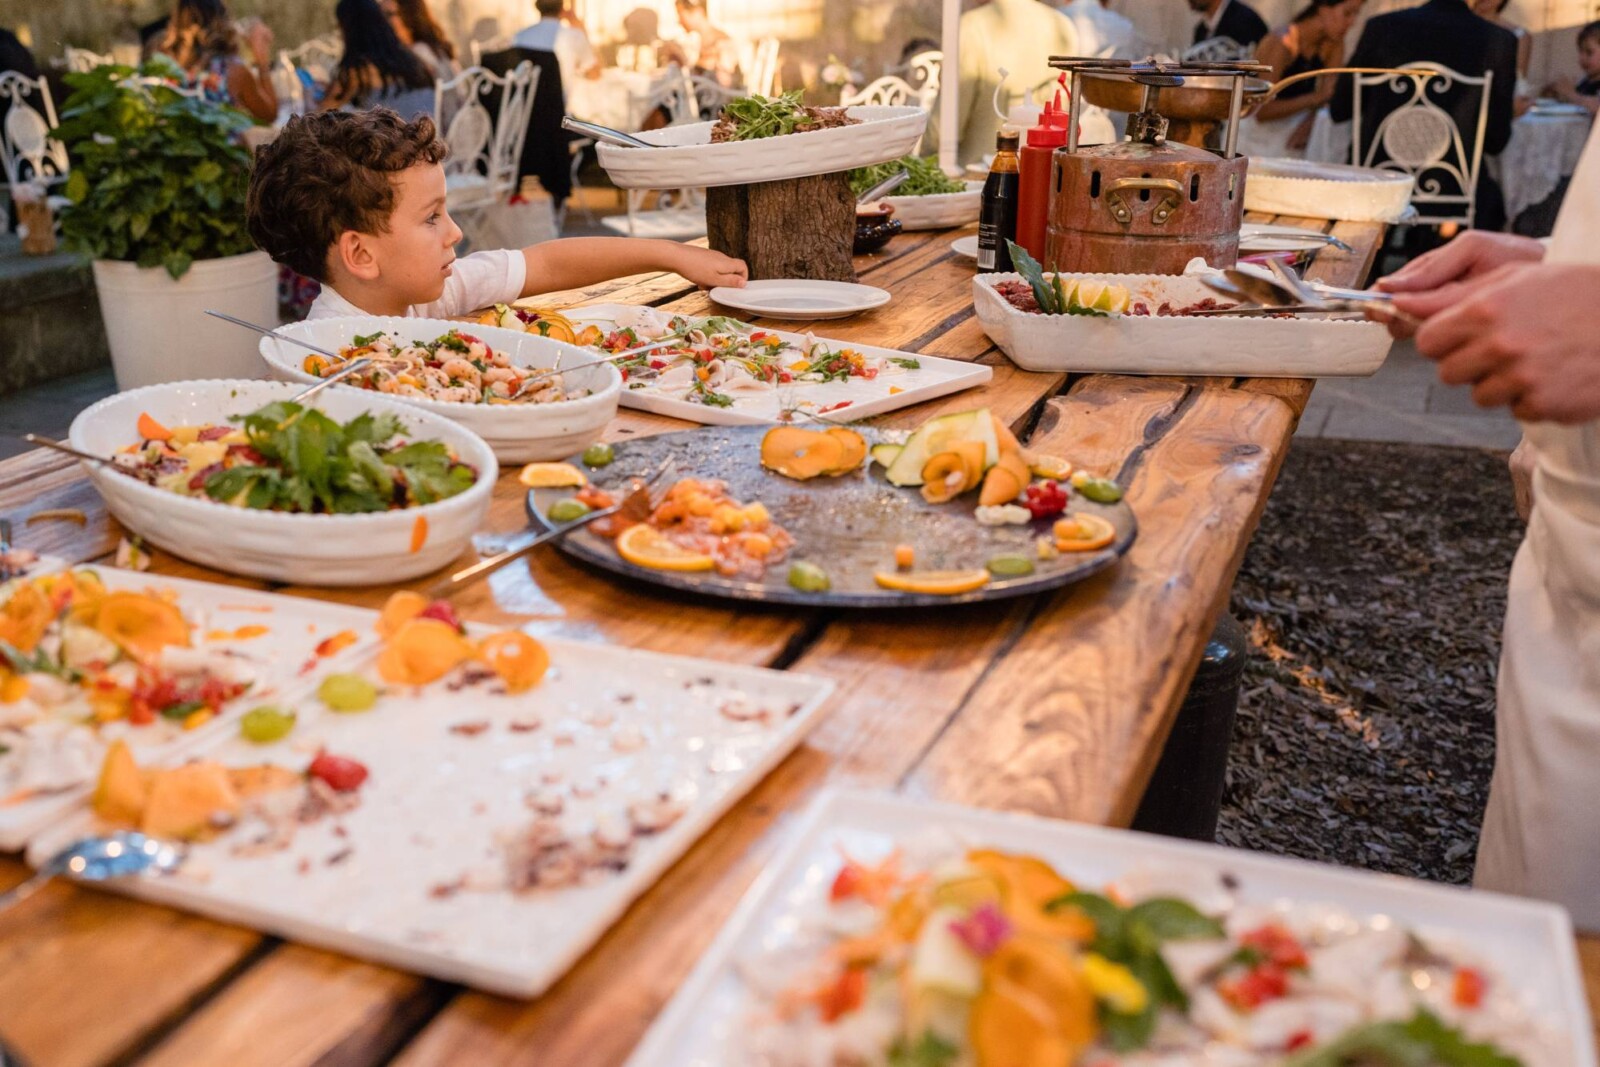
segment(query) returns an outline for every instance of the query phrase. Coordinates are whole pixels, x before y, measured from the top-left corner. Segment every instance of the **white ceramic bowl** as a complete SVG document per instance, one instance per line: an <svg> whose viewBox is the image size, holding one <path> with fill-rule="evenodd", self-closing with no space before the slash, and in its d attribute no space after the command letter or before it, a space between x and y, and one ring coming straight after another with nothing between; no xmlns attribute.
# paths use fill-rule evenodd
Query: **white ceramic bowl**
<svg viewBox="0 0 1600 1067"><path fill-rule="evenodd" d="M83 465L113 515L130 531L175 555L222 571L295 584L350 586L387 584L435 571L458 559L482 524L499 470L493 453L477 435L446 419L364 391L328 389L314 401L322 411L344 423L366 411L389 411L399 415L415 440L443 440L459 458L479 471L477 482L465 492L436 504L380 513L349 515L307 515L253 510L175 494L89 462ZM248 380L203 380L155 385L116 394L82 411L72 423L69 440L77 449L106 456L140 439L135 426L141 412L168 426L216 423L293 395L301 387L280 382ZM410 551L418 517L427 519L427 538L420 551Z"/></svg>
<svg viewBox="0 0 1600 1067"><path fill-rule="evenodd" d="M976 222L980 214L983 182L968 180L966 192L915 196L890 196L883 199L894 208L893 218L899 219L905 231L952 228Z"/></svg>
<svg viewBox="0 0 1600 1067"><path fill-rule="evenodd" d="M591 390L591 395L579 399L543 404L485 405L400 397L392 399L459 423L487 442L501 462L510 463L563 459L598 441L605 426L615 416L622 387L621 375L613 365L597 365L566 374L568 388ZM382 331L403 340L431 340L455 328L478 338L519 367L552 368L558 359L567 367L599 358L598 352L516 330L437 319L368 317L338 317L312 320L280 327L279 332L336 353L356 338ZM264 336L259 349L275 378L311 385L319 379L301 369L311 351ZM336 384L330 391L383 395Z"/></svg>
<svg viewBox="0 0 1600 1067"><path fill-rule="evenodd" d="M641 149L601 143L597 149L599 161L618 188L648 189L720 186L763 182L831 173L898 159L914 150L928 120L921 108L864 105L848 108L848 116L862 120L858 124L754 140L711 144L712 122L688 124L637 134L640 139L660 147Z"/></svg>
<svg viewBox="0 0 1600 1067"><path fill-rule="evenodd" d="M1246 175L1244 206L1247 211L1354 221L1378 221L1394 224L1402 220L1410 204L1414 181L1411 175L1388 170L1294 159L1250 158Z"/></svg>

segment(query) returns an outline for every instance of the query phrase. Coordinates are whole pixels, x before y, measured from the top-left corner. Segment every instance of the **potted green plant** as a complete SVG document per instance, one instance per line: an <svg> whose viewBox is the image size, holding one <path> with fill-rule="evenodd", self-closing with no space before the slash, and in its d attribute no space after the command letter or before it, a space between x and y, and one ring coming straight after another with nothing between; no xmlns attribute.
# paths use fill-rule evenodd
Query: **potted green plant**
<svg viewBox="0 0 1600 1067"><path fill-rule="evenodd" d="M251 121L242 112L183 94L176 86L181 73L169 60L157 59L140 68L112 65L65 77L71 91L55 135L67 146L71 161L60 225L65 246L90 256L118 385L122 389L177 379L260 376L257 344L247 333L202 314L212 308L268 325L276 324L276 265L254 248L246 230L245 203L251 156L238 137Z"/></svg>

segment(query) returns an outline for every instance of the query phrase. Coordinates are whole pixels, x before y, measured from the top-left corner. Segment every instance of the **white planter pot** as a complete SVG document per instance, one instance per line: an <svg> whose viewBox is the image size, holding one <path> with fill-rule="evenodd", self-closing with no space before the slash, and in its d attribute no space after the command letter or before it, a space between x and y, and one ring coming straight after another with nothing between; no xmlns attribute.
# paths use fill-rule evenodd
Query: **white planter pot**
<svg viewBox="0 0 1600 1067"><path fill-rule="evenodd" d="M163 267L141 268L132 263L96 259L92 266L118 388L124 390L172 381L225 378L257 378L263 374L255 334L204 314L210 308L268 327L277 325L277 267L265 253L255 251L241 255L195 262L182 278L175 282Z"/></svg>

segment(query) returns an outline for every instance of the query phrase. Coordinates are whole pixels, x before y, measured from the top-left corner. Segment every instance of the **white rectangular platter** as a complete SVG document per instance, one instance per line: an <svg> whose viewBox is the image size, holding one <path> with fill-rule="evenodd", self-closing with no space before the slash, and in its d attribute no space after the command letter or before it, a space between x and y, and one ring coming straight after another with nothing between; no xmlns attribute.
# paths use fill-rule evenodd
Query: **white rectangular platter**
<svg viewBox="0 0 1600 1067"><path fill-rule="evenodd" d="M322 640L348 629L357 632L357 643L325 661L336 669L373 644L371 612L285 596L270 596L246 589L105 567L86 567L99 575L109 591L171 591L206 648L226 650L241 658L255 680L250 689L229 703L215 720L187 732L177 723L160 719L143 727L113 722L100 729L106 746L117 737L126 741L140 763L164 763L237 730L237 718L250 708L287 699L308 688L308 666L317 658L315 649ZM0 849L17 850L50 822L80 805L91 789L89 784L76 788L0 805ZM29 570L30 577L61 568L53 561L40 561L47 565ZM237 636L242 630L255 636Z"/></svg>
<svg viewBox="0 0 1600 1067"><path fill-rule="evenodd" d="M1393 342L1385 327L1375 322L1300 318L1122 315L1118 316L1046 315L1020 311L995 289L996 283L1021 280L1018 274L979 274L972 282L977 315L987 335L1020 367L1033 371L1171 375L1305 377L1367 376L1375 373L1384 361ZM1166 301L1180 308L1216 296L1195 277L1170 275L1062 275L1063 279L1087 277L1128 287L1133 302L1143 301L1153 311Z"/></svg>
<svg viewBox="0 0 1600 1067"><path fill-rule="evenodd" d="M837 422L848 422L898 409L985 384L992 379L992 368L978 364L818 337L814 340L831 347L847 347L869 357L915 359L921 366L871 379L781 385L761 394L737 396L731 407L717 408L667 396L648 388L630 389L625 382L620 402L624 406L708 425L740 425L776 422L783 410L797 406L806 413L823 414ZM638 310L619 304L598 304L564 311L578 330L592 324L608 331L616 327L618 315ZM807 334L761 327L764 332L800 346L807 343Z"/></svg>
<svg viewBox="0 0 1600 1067"><path fill-rule="evenodd" d="M1017 814L1005 814L862 791L827 791L809 809L629 1060L631 1067L743 1067L736 1042L750 1000L736 969L738 962L795 931L799 913L826 894L842 852L871 864L934 827L970 847L989 847L1038 855L1080 885L1095 887L1139 871L1181 872L1198 887L1227 874L1237 881L1232 893L1239 902L1270 905L1282 901L1331 905L1357 915L1386 915L1419 931L1464 943L1524 991L1540 1012L1570 1038L1571 1067L1596 1067L1594 1042L1568 915L1557 906L1218 847Z"/></svg>
<svg viewBox="0 0 1600 1067"><path fill-rule="evenodd" d="M234 733L214 737L202 754L234 767L269 762L298 769L320 750L358 760L370 770L353 811L301 825L285 849L239 851L252 840L239 828L191 849L183 869L167 879L133 879L115 886L120 891L351 955L510 996L532 997L552 983L710 826L796 746L814 721L833 683L803 675L550 639L551 671L535 689L513 697L497 685L438 683L416 690L390 688L369 712L334 714L312 698L295 704L300 722L285 740L254 745ZM630 835L618 870L594 869L588 881L570 888L513 890L505 886L506 846L553 806L574 841L602 828L614 836L630 825L631 805L653 803L665 795L682 813L670 826ZM86 812L34 839L27 857L35 864L96 825ZM374 649L354 668L370 677ZM376 613L362 612L369 633Z"/></svg>

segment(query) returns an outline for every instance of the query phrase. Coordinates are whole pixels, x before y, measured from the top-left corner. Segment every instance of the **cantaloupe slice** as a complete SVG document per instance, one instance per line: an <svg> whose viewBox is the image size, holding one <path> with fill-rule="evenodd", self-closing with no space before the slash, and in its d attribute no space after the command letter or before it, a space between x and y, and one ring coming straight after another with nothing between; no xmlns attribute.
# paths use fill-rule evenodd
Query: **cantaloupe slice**
<svg viewBox="0 0 1600 1067"><path fill-rule="evenodd" d="M96 612L94 628L136 658L147 661L155 658L162 648L169 646L187 647L190 643L190 630L176 604L145 594L129 592L116 592L106 595Z"/></svg>
<svg viewBox="0 0 1600 1067"><path fill-rule="evenodd" d="M1031 479L1027 466L1022 461L1018 452L1003 452L999 462L987 472L980 495L979 504L984 507L1003 505L1016 500Z"/></svg>
<svg viewBox="0 0 1600 1067"><path fill-rule="evenodd" d="M382 610L375 628L380 636L388 638L398 631L401 626L420 615L429 605L428 598L419 593L409 590L402 590L394 593L389 597Z"/></svg>
<svg viewBox="0 0 1600 1067"><path fill-rule="evenodd" d="M197 762L160 772L154 777L140 823L140 830L150 836L194 841L214 829L218 817L236 816L241 800L231 784L227 768L215 762Z"/></svg>
<svg viewBox="0 0 1600 1067"><path fill-rule="evenodd" d="M761 449L761 462L763 467L796 480L807 480L825 474L834 473L845 460L846 446L842 441L826 433L799 427L778 426L764 434Z"/></svg>
<svg viewBox="0 0 1600 1067"><path fill-rule="evenodd" d="M1003 423L999 417L991 413L995 435L1000 454L1015 453L1021 450L1020 443L1010 428Z"/></svg>
<svg viewBox="0 0 1600 1067"><path fill-rule="evenodd" d="M1079 1050L1059 1029L1051 1006L1035 993L1003 978L986 982L986 988L972 1001L968 1034L977 1067L1071 1067Z"/></svg>
<svg viewBox="0 0 1600 1067"><path fill-rule="evenodd" d="M550 657L544 645L525 633L513 630L490 635L480 643L478 655L501 679L509 692L515 694L529 690L540 682L550 666Z"/></svg>
<svg viewBox="0 0 1600 1067"><path fill-rule="evenodd" d="M1092 1042L1098 1029L1095 996L1070 948L1057 941L1021 932L1005 940L983 963L983 976L987 987L1020 993L1025 990L1051 1011L1051 1028L1078 1052Z"/></svg>
<svg viewBox="0 0 1600 1067"><path fill-rule="evenodd" d="M389 639L377 662L378 671L383 680L392 684L420 686L436 681L475 654L474 646L453 627L439 620L430 618L414 618L402 625Z"/></svg>
<svg viewBox="0 0 1600 1067"><path fill-rule="evenodd" d="M951 450L936 454L929 458L921 471L922 484L920 490L922 496L930 503L939 504L953 499L963 491L968 474L967 462L958 451Z"/></svg>
<svg viewBox="0 0 1600 1067"><path fill-rule="evenodd" d="M127 744L119 739L110 746L103 761L92 802L94 813L109 821L130 826L139 825L148 799L149 785L146 772L140 769Z"/></svg>
<svg viewBox="0 0 1600 1067"><path fill-rule="evenodd" d="M829 474L844 474L856 470L866 458L867 446L865 439L857 431L842 427L831 427L825 432L828 436L840 442L844 449L844 455L837 467L827 472Z"/></svg>

